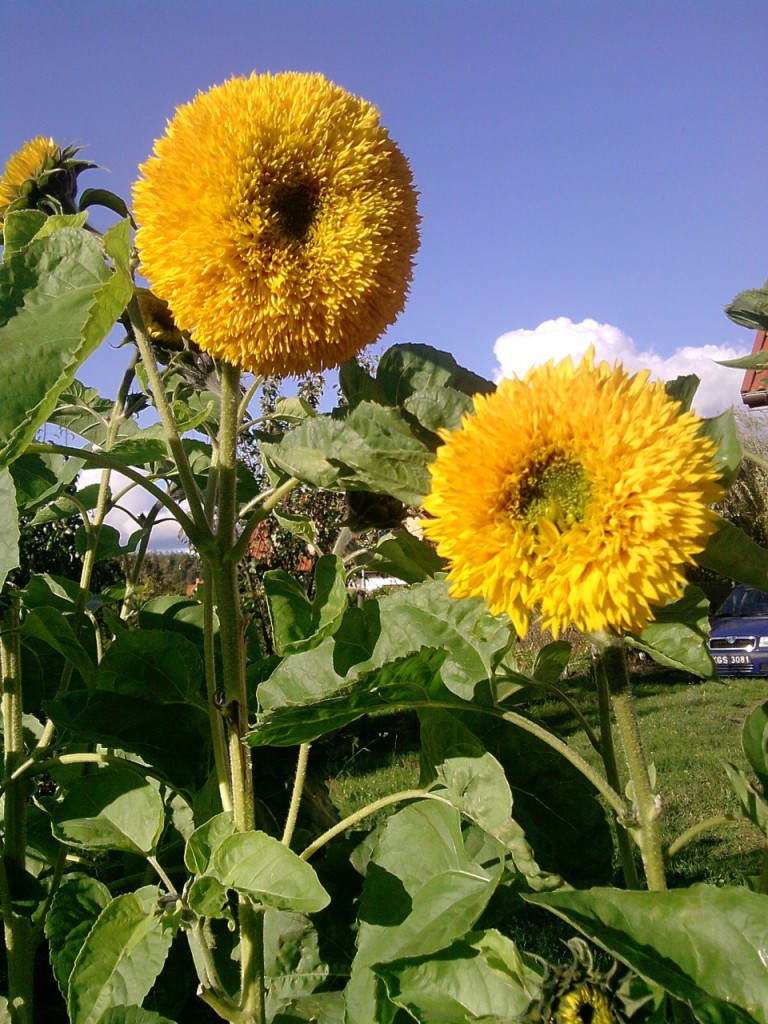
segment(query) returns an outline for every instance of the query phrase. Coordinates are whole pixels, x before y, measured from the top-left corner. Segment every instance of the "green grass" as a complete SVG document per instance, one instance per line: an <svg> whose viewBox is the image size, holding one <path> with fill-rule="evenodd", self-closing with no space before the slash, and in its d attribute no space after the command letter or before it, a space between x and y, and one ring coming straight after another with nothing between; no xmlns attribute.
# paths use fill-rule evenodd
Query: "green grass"
<svg viewBox="0 0 768 1024"><path fill-rule="evenodd" d="M732 761L747 771L748 766L742 752L740 738L743 721L750 710L768 699L768 681L753 679L697 683L671 673L654 672L635 681L635 693L647 755L655 763L658 789L664 802L663 833L666 845L697 822L738 808L723 769L724 762ZM343 816L389 793L418 785L418 749L414 736L399 727L399 718L394 718L378 734L341 759L331 771L330 786L333 801ZM758 831L743 819L705 833L679 853L669 867L669 883L676 887L702 880L715 884L738 883L759 872L762 845ZM558 701L547 700L530 709L592 763L599 761L568 708ZM564 690L596 729L597 723L594 695L586 679L565 681Z"/></svg>

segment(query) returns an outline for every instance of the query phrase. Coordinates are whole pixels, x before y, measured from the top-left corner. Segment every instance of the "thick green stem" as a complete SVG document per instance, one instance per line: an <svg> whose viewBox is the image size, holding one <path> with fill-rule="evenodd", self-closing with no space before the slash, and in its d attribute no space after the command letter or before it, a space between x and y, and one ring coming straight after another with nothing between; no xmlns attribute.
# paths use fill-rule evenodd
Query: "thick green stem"
<svg viewBox="0 0 768 1024"><path fill-rule="evenodd" d="M595 661L595 677L598 705L600 729L600 751L607 779L614 790L621 793L621 784L616 756L611 718L610 691L602 660L598 657ZM616 816L614 824L617 846L625 884L628 889L641 889L629 834L621 820Z"/></svg>
<svg viewBox="0 0 768 1024"><path fill-rule="evenodd" d="M11 781L11 776L24 759L20 646L20 606L18 596L12 592L5 596L5 602L0 619L0 668L2 672L2 712L4 736L3 772L5 785L3 867L0 873L0 904L2 908L8 973L8 1007L12 1024L32 1024L34 977L34 945L31 922L13 911L5 864L14 864L18 870L24 870L26 863L26 812L25 781L19 780Z"/></svg>
<svg viewBox="0 0 768 1024"><path fill-rule="evenodd" d="M240 369L229 364L221 363L222 390L218 456L218 512L214 550L208 561L212 574L221 645L224 699L223 712L227 721L234 821L237 830L243 832L255 829L254 798L250 749L244 741L248 726L248 706L244 636L245 630L240 604L236 560L234 556L237 515L237 489L236 482L240 392ZM239 903L241 978L240 1011L251 1015L256 1024L263 1024L265 1017L263 915L246 896L241 896Z"/></svg>
<svg viewBox="0 0 768 1024"><path fill-rule="evenodd" d="M661 805L653 789L628 674L624 649L620 642L609 639L600 643L600 657L610 691L614 715L622 745L633 791L638 823L632 830L640 849L648 888L653 891L667 891L661 832Z"/></svg>

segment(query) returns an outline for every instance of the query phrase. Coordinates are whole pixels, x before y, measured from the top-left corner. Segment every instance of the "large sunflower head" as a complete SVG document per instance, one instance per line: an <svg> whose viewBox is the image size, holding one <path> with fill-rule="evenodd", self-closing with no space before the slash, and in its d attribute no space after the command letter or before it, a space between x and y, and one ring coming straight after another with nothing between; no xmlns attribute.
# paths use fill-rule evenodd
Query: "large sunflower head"
<svg viewBox="0 0 768 1024"><path fill-rule="evenodd" d="M700 421L669 398L662 383L650 383L646 371L631 377L621 366L595 365L592 351L575 368L570 358L534 369L523 378L505 379L491 396L475 396L474 413L465 416L458 430L446 433L431 469L432 488L424 507L434 518L425 522L425 531L449 563L453 594L459 597L484 595L493 613L507 611L520 635L525 633L532 607L540 606L543 626L556 634L571 623L587 633L603 630L638 632L652 619L654 608L680 596L684 583L684 567L703 549L716 521L708 505L722 497L712 442L700 435Z"/></svg>
<svg viewBox="0 0 768 1024"><path fill-rule="evenodd" d="M76 159L79 148L72 146L63 147L50 138L39 136L25 144L8 159L0 181L0 231L7 212L19 209L41 209L48 213L72 212L77 191L77 177L83 170L96 167L93 163Z"/></svg>
<svg viewBox="0 0 768 1024"><path fill-rule="evenodd" d="M134 211L140 226L136 237L144 271L155 293L170 304L176 323L210 354L262 374L299 374L338 365L375 340L396 318L404 304L418 242L416 195L407 161L379 121L377 109L316 74L285 73L233 79L198 96L177 111L134 187Z"/></svg>

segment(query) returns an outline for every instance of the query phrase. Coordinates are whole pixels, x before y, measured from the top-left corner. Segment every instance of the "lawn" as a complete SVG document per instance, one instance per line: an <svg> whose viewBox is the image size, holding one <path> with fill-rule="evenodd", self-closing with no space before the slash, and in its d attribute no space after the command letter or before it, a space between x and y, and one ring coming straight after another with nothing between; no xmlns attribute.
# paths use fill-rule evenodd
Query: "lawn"
<svg viewBox="0 0 768 1024"><path fill-rule="evenodd" d="M738 808L722 767L730 760L746 771L747 765L741 750L740 733L746 714L768 698L768 681L756 679L694 682L683 676L658 671L639 678L634 686L647 753L656 765L659 790L664 800L663 831L666 845L697 822ZM349 747L332 768L329 781L332 799L343 816L387 793L416 786L419 773L417 732L404 717L379 718L379 728L369 728L357 746ZM704 881L716 884L738 883L760 871L761 839L753 825L741 819L704 833L682 850L670 865L669 880L674 887ZM547 700L530 709L590 760L598 760L569 709L557 700ZM563 683L564 690L594 727L598 728L593 695L587 680L581 677Z"/></svg>

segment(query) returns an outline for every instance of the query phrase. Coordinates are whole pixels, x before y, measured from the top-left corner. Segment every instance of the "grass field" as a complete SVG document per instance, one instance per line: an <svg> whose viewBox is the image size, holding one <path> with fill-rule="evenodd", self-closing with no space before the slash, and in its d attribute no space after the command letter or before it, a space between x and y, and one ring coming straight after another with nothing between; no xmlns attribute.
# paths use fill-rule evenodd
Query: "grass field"
<svg viewBox="0 0 768 1024"><path fill-rule="evenodd" d="M664 802L663 831L666 845L697 822L738 808L722 766L728 760L747 770L739 739L743 722L750 709L768 700L768 680L749 679L699 683L673 673L653 672L635 682L635 692L647 754L656 766L658 787ZM342 816L390 792L416 786L419 772L417 735L398 718L389 725L381 718L381 728L335 764L330 777L331 796ZM680 886L703 880L716 884L743 882L745 875L757 875L760 866L761 836L750 823L742 819L705 833L679 853L669 867L669 885ZM589 760L598 760L569 709L557 700L542 702L531 709ZM596 729L597 719L593 692L584 678L564 682L564 690Z"/></svg>

